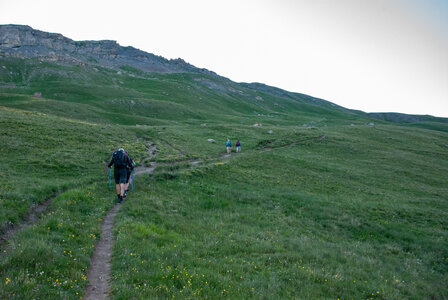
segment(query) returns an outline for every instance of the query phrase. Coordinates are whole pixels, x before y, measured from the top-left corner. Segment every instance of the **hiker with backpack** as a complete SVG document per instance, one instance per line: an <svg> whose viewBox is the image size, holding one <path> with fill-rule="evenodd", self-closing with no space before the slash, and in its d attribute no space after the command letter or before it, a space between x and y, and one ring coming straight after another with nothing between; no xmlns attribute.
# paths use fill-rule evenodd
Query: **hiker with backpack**
<svg viewBox="0 0 448 300"><path fill-rule="evenodd" d="M119 150L113 153L112 158L109 164L108 163L108 168L111 168L112 164L114 167L114 179L115 179L118 203L122 203L124 194L125 187L127 176L127 168L131 166L132 164L128 156L125 155L123 147L119 149Z"/></svg>
<svg viewBox="0 0 448 300"><path fill-rule="evenodd" d="M236 150L237 154L239 152L241 152L241 144L239 140L237 140L236 145Z"/></svg>
<svg viewBox="0 0 448 300"><path fill-rule="evenodd" d="M229 139L227 139L226 145L227 153L230 154L231 152L231 143Z"/></svg>
<svg viewBox="0 0 448 300"><path fill-rule="evenodd" d="M127 173L125 186L124 193L124 198L128 197L127 196L128 189L130 181L130 178L133 171L135 165L135 161L130 157L128 151L124 150L125 157L126 155L130 162L130 165L127 165ZM133 181L133 178L132 179Z"/></svg>

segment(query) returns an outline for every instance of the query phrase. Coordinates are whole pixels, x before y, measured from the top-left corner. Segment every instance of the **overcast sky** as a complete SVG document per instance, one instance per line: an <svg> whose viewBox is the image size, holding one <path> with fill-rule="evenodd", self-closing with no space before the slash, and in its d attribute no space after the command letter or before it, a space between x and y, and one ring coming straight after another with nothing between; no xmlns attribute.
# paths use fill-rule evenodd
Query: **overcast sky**
<svg viewBox="0 0 448 300"><path fill-rule="evenodd" d="M123 46L131 46L168 58L181 58L198 67L209 69L236 82L260 82L294 92L298 92L325 99L348 108L372 112L398 112L448 117L448 0L224 0L220 1L208 0L121 1L88 0L67 1L53 0L0 0L0 24L24 24L43 31L59 33L74 40L115 40Z"/></svg>

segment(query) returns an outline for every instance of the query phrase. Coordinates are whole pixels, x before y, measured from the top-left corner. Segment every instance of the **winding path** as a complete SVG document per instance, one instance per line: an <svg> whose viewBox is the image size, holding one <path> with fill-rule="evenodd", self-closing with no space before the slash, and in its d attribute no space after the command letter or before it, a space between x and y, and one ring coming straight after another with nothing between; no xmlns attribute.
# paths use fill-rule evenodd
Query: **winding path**
<svg viewBox="0 0 448 300"><path fill-rule="evenodd" d="M113 233L114 219L122 205L117 203L107 214L102 223L101 237L95 246L95 249L90 261L90 266L87 274L87 278L89 282L83 299L88 300L92 300L109 299L109 286L111 263L111 257L113 250ZM156 162L150 162L148 166L143 165L135 168L134 175L137 176L144 174L153 174L157 164ZM151 143L148 152L149 156L144 161L148 161L156 154L156 149ZM192 167L196 166L202 162L202 160L191 160L191 165ZM224 154L219 157L222 158L227 158L231 156L230 154Z"/></svg>
<svg viewBox="0 0 448 300"><path fill-rule="evenodd" d="M83 299L90 299L94 300L101 299L109 299L109 286L111 262L111 258L113 247L113 231L114 219L120 209L121 204L116 204L107 214L103 221L101 237L95 247L94 253L91 258L90 267L87 276L89 283L86 289L85 295ZM157 152L156 148L153 144L149 143L148 150L148 156L144 161L143 165L135 168L134 173L135 176L154 173L157 164L156 162L149 162ZM192 168L202 163L211 163L215 161L215 159L207 160L195 159L197 160L189 160ZM231 157L231 154L223 153L217 158L222 159L226 159ZM293 143L273 148L281 148L295 145L296 142ZM271 147L264 147L263 151L268 151L274 149ZM303 141L316 138L316 137L304 139ZM316 139L325 138L325 136L321 136ZM150 166L144 166L148 161Z"/></svg>
<svg viewBox="0 0 448 300"><path fill-rule="evenodd" d="M89 300L109 299L109 286L111 263L111 257L113 250L113 233L114 219L122 205L117 203L107 214L102 223L101 234L100 239L95 246L94 252L90 260L90 265L87 276L89 283L86 288L85 296L82 299ZM151 161L149 168L144 165L136 168L134 174L136 176L144 174L151 174L155 171L156 163ZM150 143L148 147L148 156L144 161L149 161L155 154L157 150L156 150L155 146Z"/></svg>

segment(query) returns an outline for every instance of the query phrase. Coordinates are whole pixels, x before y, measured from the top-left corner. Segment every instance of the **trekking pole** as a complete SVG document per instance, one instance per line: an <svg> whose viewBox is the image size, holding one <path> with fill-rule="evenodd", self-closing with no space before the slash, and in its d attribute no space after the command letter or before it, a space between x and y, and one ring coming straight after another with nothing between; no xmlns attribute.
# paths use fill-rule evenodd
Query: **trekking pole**
<svg viewBox="0 0 448 300"><path fill-rule="evenodd" d="M131 170L131 174L132 182L131 186L132 188L132 193L134 189L134 181L133 170Z"/></svg>
<svg viewBox="0 0 448 300"><path fill-rule="evenodd" d="M109 190L111 187L111 168L108 169L110 169L109 176Z"/></svg>

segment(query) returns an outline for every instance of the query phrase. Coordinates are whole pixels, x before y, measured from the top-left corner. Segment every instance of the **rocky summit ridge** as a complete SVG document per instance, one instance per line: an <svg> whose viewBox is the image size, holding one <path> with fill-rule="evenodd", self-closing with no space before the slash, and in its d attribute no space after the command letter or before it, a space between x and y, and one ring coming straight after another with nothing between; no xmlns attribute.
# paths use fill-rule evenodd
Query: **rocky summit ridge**
<svg viewBox="0 0 448 300"><path fill-rule="evenodd" d="M246 97L259 102L264 100L261 96L250 96L245 94L243 90L267 94L275 98L310 105L337 109L353 115L360 114L370 118L399 123L441 122L447 124L448 118L441 118L425 115L412 115L397 113L366 113L345 108L325 100L302 94L287 91L260 83L236 83L209 70L195 67L181 59L168 59L135 48L130 46L124 47L112 40L88 41L75 41L60 34L41 31L26 25L0 25L0 59L5 58L36 59L62 65L76 65L88 67L103 67L120 71L129 69L129 67L146 72L169 73L188 73L210 75L197 77L195 81L200 82L208 88L222 94L239 97ZM0 88L16 86L12 83L4 83ZM130 75L134 76L132 71Z"/></svg>
<svg viewBox="0 0 448 300"><path fill-rule="evenodd" d="M121 46L115 41L110 40L92 41L75 41L56 33L50 33L34 29L29 26L21 25L0 25L0 56L10 56L26 58L38 58L42 60L68 64L91 65L98 65L110 68L117 69L123 66L131 66L146 72L173 73L179 73L183 72L192 73L200 73L213 75L217 75L209 70L198 68L190 64L179 58L169 60L159 56L131 47L125 47Z"/></svg>

